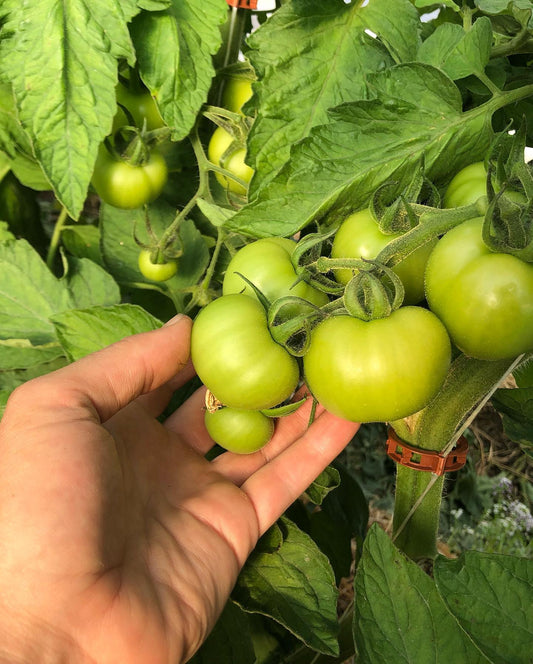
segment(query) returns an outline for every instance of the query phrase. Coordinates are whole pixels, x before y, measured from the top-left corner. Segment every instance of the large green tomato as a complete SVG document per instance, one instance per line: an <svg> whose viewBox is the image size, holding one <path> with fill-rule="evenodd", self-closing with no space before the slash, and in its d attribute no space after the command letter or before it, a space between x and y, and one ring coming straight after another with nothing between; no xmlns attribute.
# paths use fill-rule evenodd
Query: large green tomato
<svg viewBox="0 0 533 664"><path fill-rule="evenodd" d="M119 83L116 89L117 102L126 108L131 114L137 127L141 129L146 121L146 130L152 130L157 129L165 126L155 100L147 89L142 89L138 91L131 90ZM125 114L119 106L115 119L113 127L114 131L129 123Z"/></svg>
<svg viewBox="0 0 533 664"><path fill-rule="evenodd" d="M307 384L315 398L329 411L348 420L360 422L391 421L411 415L425 407L438 391L447 373L451 358L451 344L445 328L435 315L422 307L401 307L388 317L367 321L348 316L333 316L323 321L313 330L309 351L304 357L304 373Z"/></svg>
<svg viewBox="0 0 533 664"><path fill-rule="evenodd" d="M242 106L251 98L253 93L252 88L252 80L244 77L231 76L226 79L222 95L222 106L233 112L241 112Z"/></svg>
<svg viewBox="0 0 533 664"><path fill-rule="evenodd" d="M233 136L222 127L218 127L212 135L208 145L208 158L214 164L222 167L248 184L252 177L254 170L245 163L246 151L243 147L231 151L230 147L234 139ZM219 173L215 172L215 176L218 181L223 187L231 192L244 196L247 192L247 188L230 178L228 178Z"/></svg>
<svg viewBox="0 0 533 664"><path fill-rule="evenodd" d="M533 265L524 262L512 255L492 252L482 241L483 218L474 218L451 230L440 240L429 259L426 272L426 295L430 308L443 321L453 341L466 355L483 360L495 360L511 358L533 349Z"/></svg>
<svg viewBox="0 0 533 664"><path fill-rule="evenodd" d="M191 340L191 357L198 376L220 402L234 408L257 410L273 407L285 401L294 391L299 381L299 369L297 361L280 345L274 341L268 329L265 311L257 300L242 294L223 295L200 311L194 322Z"/></svg>
<svg viewBox="0 0 533 664"><path fill-rule="evenodd" d="M229 451L240 454L252 453L263 447L272 437L274 430L274 421L259 411L223 407L213 412L205 411L205 424L210 437L219 445Z"/></svg>
<svg viewBox="0 0 533 664"><path fill-rule="evenodd" d="M297 243L289 239L273 237L261 239L244 246L237 252L228 265L223 282L223 294L237 293L242 292L255 298L255 292L238 274L243 275L255 285L272 302L283 296L292 295L302 298L318 306L322 306L328 302L327 295L301 280L294 286L297 276L291 261L291 255Z"/></svg>
<svg viewBox="0 0 533 664"><path fill-rule="evenodd" d="M487 195L486 184L487 172L483 162L475 162L460 170L451 180L446 190L443 200L443 207L448 208L458 207L474 203L481 197Z"/></svg>
<svg viewBox="0 0 533 664"><path fill-rule="evenodd" d="M139 165L133 165L125 161L117 159L102 145L99 150L92 178L92 183L97 193L103 201L118 208L129 209L137 208L156 199L162 191L167 180L168 174L166 162L163 156L156 151L151 152L148 161Z"/></svg>
<svg viewBox="0 0 533 664"><path fill-rule="evenodd" d="M352 214L340 225L333 242L331 254L332 258L374 259L393 239L400 237L401 233L389 234L384 234L372 216L369 209L365 209ZM436 242L426 244L416 250L392 269L399 276L405 289L404 304L416 304L424 299L424 273L427 260ZM340 283L345 284L352 278L354 271L347 269L335 270L335 277Z"/></svg>

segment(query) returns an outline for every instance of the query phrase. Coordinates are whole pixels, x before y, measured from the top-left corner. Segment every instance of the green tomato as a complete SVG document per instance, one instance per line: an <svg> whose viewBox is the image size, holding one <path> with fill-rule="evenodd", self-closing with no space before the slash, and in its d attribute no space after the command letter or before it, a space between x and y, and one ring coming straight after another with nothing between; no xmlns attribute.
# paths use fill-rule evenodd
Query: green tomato
<svg viewBox="0 0 533 664"><path fill-rule="evenodd" d="M116 94L117 102L126 108L131 114L138 128L142 128L145 120L147 130L152 130L161 128L165 126L165 122L162 118L154 98L147 89L136 92L129 89L119 83L116 89ZM129 124L128 120L123 110L119 107L114 120L113 131L115 131L121 127Z"/></svg>
<svg viewBox="0 0 533 664"><path fill-rule="evenodd" d="M275 406L286 400L294 391L299 381L299 369L297 361L280 345L274 341L268 329L265 311L257 300L242 294L223 295L200 311L193 324L191 340L191 357L198 376L219 401L229 407L254 410L261 410Z"/></svg>
<svg viewBox="0 0 533 664"><path fill-rule="evenodd" d="M255 452L269 442L274 432L274 421L259 411L223 407L213 412L205 411L205 424L208 432L213 441L228 451L240 454L247 454Z"/></svg>
<svg viewBox="0 0 533 664"><path fill-rule="evenodd" d="M236 113L241 111L243 105L251 98L253 93L252 88L252 80L247 78L233 76L226 79L224 86L222 97L222 106L231 111Z"/></svg>
<svg viewBox="0 0 533 664"><path fill-rule="evenodd" d="M446 190L443 200L443 207L448 208L458 207L474 203L480 198L487 195L486 184L487 172L483 162L475 162L460 170L451 180Z"/></svg>
<svg viewBox="0 0 533 664"><path fill-rule="evenodd" d="M291 256L296 246L295 242L287 238L272 237L258 240L244 246L234 255L227 268L223 283L223 294L237 293L241 292L256 298L255 292L238 274L243 275L262 291L270 303L283 296L291 295L302 298L318 306L322 306L328 302L327 295L302 281L293 286L297 280L297 276L291 261Z"/></svg>
<svg viewBox="0 0 533 664"><path fill-rule="evenodd" d="M246 151L244 148L238 148L234 150L228 150L233 142L233 136L222 127L218 127L212 135L208 145L208 158L214 164L222 167L248 184L252 177L254 170L245 163ZM223 187L231 192L243 196L247 194L247 188L230 178L228 178L219 173L215 172L215 176L218 181Z"/></svg>
<svg viewBox="0 0 533 664"><path fill-rule="evenodd" d="M426 273L426 297L431 310L443 321L453 341L462 352L469 356L484 360L510 359L533 349L533 266L512 255L492 252L484 243L482 237L483 218L475 218L464 223L451 230L439 241L428 262Z"/></svg>
<svg viewBox="0 0 533 664"><path fill-rule="evenodd" d="M161 263L152 263L152 251L148 249L144 249L139 252L138 261L139 270L144 277L152 281L161 282L166 281L176 274L178 266L177 261L172 260Z"/></svg>
<svg viewBox="0 0 533 664"><path fill-rule="evenodd" d="M445 328L435 315L422 307L401 307L386 318L364 321L348 316L333 316L320 323L312 332L310 348L303 361L306 382L313 395L326 409L340 417L356 422L391 421L409 416L425 407L441 387L448 370L451 358L451 344Z"/></svg>
<svg viewBox="0 0 533 664"><path fill-rule="evenodd" d="M400 237L401 233L383 234L368 208L351 214L340 226L333 241L331 254L332 258L374 259L393 239ZM435 240L420 247L392 269L399 276L405 289L404 304L416 304L424 299L424 273L427 260L437 240ZM335 270L335 277L340 283L345 284L351 279L355 271L347 269Z"/></svg>
<svg viewBox="0 0 533 664"><path fill-rule="evenodd" d="M126 209L132 209L140 207L154 200L160 195L167 180L168 172L165 160L156 150L151 152L148 161L140 165L133 165L127 162L114 158L102 144L99 150L93 174L92 181L95 190L102 200L116 207Z"/></svg>

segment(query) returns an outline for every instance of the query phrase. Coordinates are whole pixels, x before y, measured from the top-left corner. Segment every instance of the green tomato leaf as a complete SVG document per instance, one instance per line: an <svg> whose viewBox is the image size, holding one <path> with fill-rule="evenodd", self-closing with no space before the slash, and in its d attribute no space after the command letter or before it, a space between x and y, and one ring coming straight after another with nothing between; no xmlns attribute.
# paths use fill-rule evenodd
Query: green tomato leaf
<svg viewBox="0 0 533 664"><path fill-rule="evenodd" d="M5 408L7 404L7 401L11 392L10 390L4 389L0 389L0 419L2 418Z"/></svg>
<svg viewBox="0 0 533 664"><path fill-rule="evenodd" d="M9 229L8 223L4 221L0 221L0 243L5 242L16 239Z"/></svg>
<svg viewBox="0 0 533 664"><path fill-rule="evenodd" d="M266 552L259 549L251 554L240 575L233 593L233 599L246 611L267 615L279 623L310 647L320 652L332 655L338 654L336 606L337 593L334 576L330 564L311 538L300 530L288 519L282 518L279 525L283 533L283 540L279 548Z"/></svg>
<svg viewBox="0 0 533 664"><path fill-rule="evenodd" d="M97 305L107 306L119 303L121 298L119 286L108 272L98 265L87 258L79 258L71 257L68 262L68 271L66 277L67 285L72 301L72 308L79 309Z"/></svg>
<svg viewBox="0 0 533 664"><path fill-rule="evenodd" d="M103 261L99 245L100 241L100 232L98 227L91 225L87 225L77 224L79 225L64 226L61 235L62 244L71 255L80 258L87 258L98 264L103 265Z"/></svg>
<svg viewBox="0 0 533 664"><path fill-rule="evenodd" d="M171 129L173 140L180 140L188 134L194 123L200 108L205 102L215 72L211 58L219 49L221 42L220 26L227 19L227 3L223 0L173 0L167 10L155 13L142 12L131 24L131 35L134 42L142 79L156 99L163 118Z"/></svg>
<svg viewBox="0 0 533 664"><path fill-rule="evenodd" d="M529 455L533 457L533 386L514 389L498 389L492 397L491 402L501 415L505 433L512 440L520 444Z"/></svg>
<svg viewBox="0 0 533 664"><path fill-rule="evenodd" d="M338 471L332 466L328 466L325 470L321 472L311 485L306 489L306 493L310 500L316 505L321 505L328 494L339 486L340 482L340 476Z"/></svg>
<svg viewBox="0 0 533 664"><path fill-rule="evenodd" d="M55 277L35 250L25 239L0 243L0 270L3 276L0 285L0 338L5 339L25 339L35 347L56 342L55 327L50 321L51 317L76 308L117 303L120 299L119 288L110 275L100 267L87 259L71 259L67 274L60 280Z"/></svg>
<svg viewBox="0 0 533 664"><path fill-rule="evenodd" d="M0 340L0 373L8 371L29 369L37 365L50 362L56 360L64 355L62 348L58 342L52 342L47 344L37 345L32 345L30 341L26 339L8 339L6 340Z"/></svg>
<svg viewBox="0 0 533 664"><path fill-rule="evenodd" d="M231 208L225 208L210 202L204 199L197 199L197 205L200 210L214 226L222 226L235 215L235 210Z"/></svg>
<svg viewBox="0 0 533 664"><path fill-rule="evenodd" d="M0 283L0 336L4 339L28 339L34 346L56 341L54 328L48 319L53 315L72 308L71 295L65 283L57 279L50 271L39 255L25 239L0 244L0 269L2 276Z"/></svg>
<svg viewBox="0 0 533 664"><path fill-rule="evenodd" d="M51 317L58 338L69 360L74 361L103 348L127 336L138 333L154 330L162 326L162 322L137 305L125 304L110 306L96 306L85 309L71 310Z"/></svg>
<svg viewBox="0 0 533 664"><path fill-rule="evenodd" d="M190 660L190 664L212 664L216 662L227 662L233 664L254 664L256 660L250 630L249 617L234 602L229 601L226 605L214 628L210 633L195 656Z"/></svg>
<svg viewBox="0 0 533 664"><path fill-rule="evenodd" d="M422 664L438 662L467 662L471 664L488 664L489 660L479 651L451 614L438 592L432 579L419 567L399 552L384 532L375 523L367 534L355 581L354 635L360 660L366 664L381 664L385 662L400 662Z"/></svg>
<svg viewBox="0 0 533 664"><path fill-rule="evenodd" d="M533 560L508 556L468 551L456 560L449 560L439 557L436 562L434 574L437 587L449 610L480 649L495 664L529 664L531 660L531 645L533 641L533 606L531 591L533 584Z"/></svg>
<svg viewBox="0 0 533 664"><path fill-rule="evenodd" d="M312 130L310 136L293 147L291 159L273 180L259 192L257 198L241 209L228 223L228 227L258 237L274 235L290 236L313 221L331 213L340 219L351 212L367 205L373 192L387 180L398 180L399 184L407 185L417 164L424 156L427 177L438 179L484 157L492 136L491 119L492 106L481 106L463 113L460 91L445 74L432 66L420 63L409 63L391 67L383 72L368 76L368 88L373 98L342 105L330 111L330 122Z"/></svg>
<svg viewBox="0 0 533 664"><path fill-rule="evenodd" d="M495 15L504 14L510 15L519 22L522 27L533 30L533 4L532 0L476 0L476 6L482 11L490 15Z"/></svg>
<svg viewBox="0 0 533 664"><path fill-rule="evenodd" d="M418 60L442 69L452 80L464 78L472 74L483 73L490 58L492 43L492 28L490 18L481 16L467 33L459 24L445 23L439 26L435 30L421 46L418 53Z"/></svg>
<svg viewBox="0 0 533 664"><path fill-rule="evenodd" d="M25 153L17 152L12 162L11 167L14 174L21 183L26 186L37 191L47 191L52 189L51 185L38 161Z"/></svg>
<svg viewBox="0 0 533 664"><path fill-rule="evenodd" d="M36 364L25 369L17 369L0 371L0 393L6 398L15 388L31 379L47 374L60 368L68 364L68 361L61 349L56 359L49 361L44 361ZM0 417L2 413L2 409L0 405Z"/></svg>
<svg viewBox="0 0 533 664"><path fill-rule="evenodd" d="M159 11L163 10L167 8L171 5L172 0L137 0L137 4L139 8L144 9L150 11Z"/></svg>
<svg viewBox="0 0 533 664"><path fill-rule="evenodd" d="M134 52L126 25L138 10L135 0L123 0L111 3L106 0L73 0L67 4L49 0L4 0L0 10L4 38L0 43L0 73L12 83L20 122L30 138L35 155L57 195L73 218L77 218L85 199L99 143L110 132L115 111L115 87L117 80L117 57L134 62Z"/></svg>
<svg viewBox="0 0 533 664"><path fill-rule="evenodd" d="M459 12L461 7L457 3L452 0L443 0L437 4L443 5L452 9L457 12ZM434 0L414 0L415 6L421 8L428 7L432 7L436 4Z"/></svg>
<svg viewBox="0 0 533 664"><path fill-rule="evenodd" d="M3 150L13 160L21 150L29 154L31 153L31 144L29 138L25 132L17 118L17 114L14 96L10 85L0 81L0 150Z"/></svg>
<svg viewBox="0 0 533 664"><path fill-rule="evenodd" d="M260 80L253 86L259 111L248 141L249 161L257 170L251 184L250 197L276 174L288 159L291 145L308 135L312 127L326 122L328 109L343 102L366 98L366 74L382 69L396 61L414 59L419 41L417 12L408 0L375 0L364 7L357 3L346 4L341 0L293 0L283 4L261 28L251 35L248 41L251 50L247 54ZM378 39L371 38L364 30L370 30L378 35Z"/></svg>

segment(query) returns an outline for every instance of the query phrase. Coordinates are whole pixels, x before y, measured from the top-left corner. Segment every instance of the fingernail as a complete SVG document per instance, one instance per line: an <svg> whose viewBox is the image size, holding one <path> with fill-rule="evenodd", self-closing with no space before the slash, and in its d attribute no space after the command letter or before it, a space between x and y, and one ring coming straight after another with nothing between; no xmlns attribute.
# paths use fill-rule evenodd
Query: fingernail
<svg viewBox="0 0 533 664"><path fill-rule="evenodd" d="M188 316L184 315L186 314L179 313L173 317L164 324L163 327L166 327L171 326L176 324Z"/></svg>

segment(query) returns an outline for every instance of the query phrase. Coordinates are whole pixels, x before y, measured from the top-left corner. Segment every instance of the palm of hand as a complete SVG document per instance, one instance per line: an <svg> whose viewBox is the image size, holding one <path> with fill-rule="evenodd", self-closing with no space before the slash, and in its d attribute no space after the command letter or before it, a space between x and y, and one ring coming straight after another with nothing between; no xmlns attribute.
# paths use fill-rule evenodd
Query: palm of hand
<svg viewBox="0 0 533 664"><path fill-rule="evenodd" d="M25 629L39 635L41 661L43 647L66 653L68 662L163 664L185 661L196 651L222 609L241 568L259 536L321 470L320 463L302 460L296 469L297 445L331 447L321 463L326 466L355 432L355 426L321 414L309 432L291 447L304 431L308 412L299 412L287 419L265 451L243 457L226 453L209 463L203 456L212 444L203 426L202 393L198 392L162 425L155 419L174 388L191 376L190 367L168 385L164 384L187 359L188 347L178 335L182 323L150 334L159 336L152 350L144 343L143 350L153 363L157 354L162 357L153 374L146 372L142 385L116 387L96 397L91 383L103 367L70 365L63 373L62 392L57 391L57 377L50 375L20 391L20 400L31 399L33 389L42 397L44 385L50 400L39 402L26 423L17 418L17 399L3 429L4 438L9 441L0 467L0 593L17 620L12 632L31 647ZM108 365L111 351L116 371L125 374L119 350L131 357L134 342L120 344L101 353ZM175 349L163 356L160 338L174 335ZM145 394L131 403L128 397Z"/></svg>

